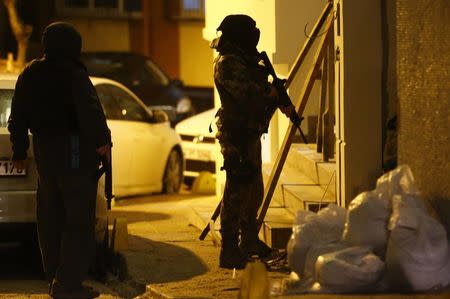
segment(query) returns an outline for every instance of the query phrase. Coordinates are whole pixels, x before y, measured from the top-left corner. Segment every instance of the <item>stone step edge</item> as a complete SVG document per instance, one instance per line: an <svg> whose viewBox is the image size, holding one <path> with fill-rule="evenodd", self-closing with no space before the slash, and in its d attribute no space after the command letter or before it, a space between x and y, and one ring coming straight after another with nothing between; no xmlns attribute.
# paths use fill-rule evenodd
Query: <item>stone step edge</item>
<svg viewBox="0 0 450 299"><path fill-rule="evenodd" d="M325 206L331 203L336 203L336 198L334 194L325 193L321 188L315 185L306 185L302 184L304 185L286 186L284 193L284 199L286 210L290 213L295 216L299 210L309 210L311 206L319 204Z"/></svg>
<svg viewBox="0 0 450 299"><path fill-rule="evenodd" d="M335 165L335 162L325 162L320 158L321 154L317 153L318 154L312 153L316 151L309 146L302 144L293 144L290 149L286 160L285 165L298 171L303 173L316 183L322 185L327 185L332 177L335 170L329 165ZM313 154L317 159L310 158Z"/></svg>
<svg viewBox="0 0 450 299"><path fill-rule="evenodd" d="M309 177L295 168L293 168L289 165L286 165L283 169L278 180L276 188L272 197L271 204L271 208L274 202L286 208L283 193L285 186L294 185L307 185L316 186L324 192L330 193L334 195L335 191L333 186L328 186L328 190L326 185L320 185L316 183ZM263 174L265 186L266 187L267 182L272 170L273 165L265 164L263 168Z"/></svg>
<svg viewBox="0 0 450 299"><path fill-rule="evenodd" d="M336 202L336 199L334 195L329 192L323 190L319 190L322 192L323 191L322 195L320 197L308 199L303 199L301 195L302 193L301 191L295 190L300 188L303 187L317 187L317 189L319 189L319 185L298 184L300 185L288 185L284 187L284 190L291 195L301 201L310 202L318 202L323 201L328 203L332 202ZM295 188L295 187L299 187L299 188Z"/></svg>

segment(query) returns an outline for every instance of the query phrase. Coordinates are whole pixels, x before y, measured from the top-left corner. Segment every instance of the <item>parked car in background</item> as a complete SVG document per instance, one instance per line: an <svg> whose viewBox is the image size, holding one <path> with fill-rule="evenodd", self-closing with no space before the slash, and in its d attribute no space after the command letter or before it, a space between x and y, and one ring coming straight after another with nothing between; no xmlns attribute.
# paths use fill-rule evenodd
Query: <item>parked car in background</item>
<svg viewBox="0 0 450 299"><path fill-rule="evenodd" d="M84 52L81 59L87 68L90 75L109 78L121 83L136 94L149 108L162 110L166 112L173 126L180 121L197 113L213 107L213 92L212 88L186 88L180 80L174 80L170 78L151 60L145 56L139 54L127 52Z"/></svg>
<svg viewBox="0 0 450 299"><path fill-rule="evenodd" d="M97 91L106 116L108 125L111 130L113 143L112 152L113 190L118 197L151 192L178 192L182 183L183 167L183 158L180 138L170 126L167 115L161 111L148 109L134 94L121 84L108 79L90 77ZM16 237L33 235L20 232L32 228L36 221L35 211L36 207L37 173L31 145L28 154L27 170L21 172L14 168L10 160L12 155L7 123L11 110L11 102L18 74L0 74L0 241L12 241L7 239ZM97 235L102 238L106 225L106 201L101 179L99 183L97 199Z"/></svg>
<svg viewBox="0 0 450 299"><path fill-rule="evenodd" d="M210 126L215 129L214 119L215 111L214 109L210 109L182 121L176 125L175 129L182 139L182 145L185 162L185 170L184 175L186 183L191 183L198 175L200 171L208 171L214 174L216 173L216 157L215 132L210 132L209 130Z"/></svg>

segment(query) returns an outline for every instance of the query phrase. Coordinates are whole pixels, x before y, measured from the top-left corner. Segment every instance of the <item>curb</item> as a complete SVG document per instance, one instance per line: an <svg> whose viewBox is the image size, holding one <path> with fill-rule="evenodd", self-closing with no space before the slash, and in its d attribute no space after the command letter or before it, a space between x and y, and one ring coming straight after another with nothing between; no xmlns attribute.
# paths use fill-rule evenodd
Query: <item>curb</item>
<svg viewBox="0 0 450 299"><path fill-rule="evenodd" d="M174 299L175 297L167 295L157 290L149 285L146 288L146 293L149 293L152 297L154 299Z"/></svg>

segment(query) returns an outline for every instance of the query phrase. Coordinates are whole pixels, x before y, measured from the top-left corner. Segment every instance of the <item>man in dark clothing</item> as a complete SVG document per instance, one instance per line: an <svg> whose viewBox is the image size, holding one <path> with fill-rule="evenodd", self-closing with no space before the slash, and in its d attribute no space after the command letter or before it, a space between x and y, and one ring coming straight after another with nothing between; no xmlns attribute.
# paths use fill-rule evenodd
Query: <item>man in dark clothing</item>
<svg viewBox="0 0 450 299"><path fill-rule="evenodd" d="M216 136L219 141L224 161L223 168L226 172L226 181L221 210L221 226L222 246L220 254L220 266L224 268L243 268L248 258L256 255L263 259L272 253L271 249L258 238L257 212L263 200L263 185L261 167L261 144L260 139L263 133L267 131L269 121L277 106L276 101L277 94L274 87L268 82L268 74L264 67L259 64L260 56L256 48L259 40L260 32L252 18L246 15L228 15L221 23L217 30L222 32L221 36L212 42L211 47L217 50L219 54L215 60L214 71L214 80L220 96L221 106L217 114L218 118L217 124L218 132ZM293 106L281 110L286 114L293 110Z"/></svg>
<svg viewBox="0 0 450 299"><path fill-rule="evenodd" d="M95 217L97 186L95 174L98 169L100 156L105 154L109 158L111 138L104 114L95 90L84 67L79 60L81 49L81 37L77 30L69 24L60 22L49 25L45 30L42 38L45 54L43 58L32 61L23 71L18 78L12 103L12 109L8 127L12 144L14 166L19 169L25 169L29 144L28 129L32 134L34 155L39 176L37 196L37 220L39 240L44 268L51 288L49 293L56 298L94 298L99 293L81 285L93 256L94 245Z"/></svg>

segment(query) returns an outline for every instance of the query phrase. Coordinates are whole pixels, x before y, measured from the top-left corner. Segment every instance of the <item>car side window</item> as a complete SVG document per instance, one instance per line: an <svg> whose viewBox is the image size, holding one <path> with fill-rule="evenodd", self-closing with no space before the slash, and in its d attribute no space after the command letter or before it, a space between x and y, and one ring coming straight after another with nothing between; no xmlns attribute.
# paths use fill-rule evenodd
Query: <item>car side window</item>
<svg viewBox="0 0 450 299"><path fill-rule="evenodd" d="M96 86L96 90L101 104L104 112L107 119L116 120L121 120L124 118L123 117L120 106L112 95L111 88L110 90L110 85L104 84L100 84Z"/></svg>
<svg viewBox="0 0 450 299"><path fill-rule="evenodd" d="M8 120L11 113L11 105L13 94L13 89L1 89L0 92L0 127L6 127L7 125Z"/></svg>
<svg viewBox="0 0 450 299"><path fill-rule="evenodd" d="M151 118L147 111L126 91L116 86L112 85L110 87L113 98L115 99L120 108L122 119L132 121L147 122L151 122Z"/></svg>

